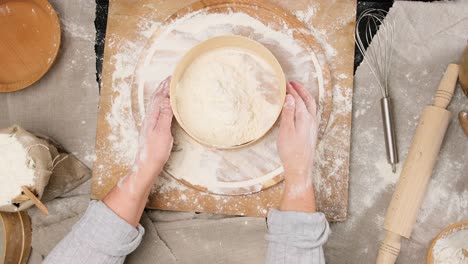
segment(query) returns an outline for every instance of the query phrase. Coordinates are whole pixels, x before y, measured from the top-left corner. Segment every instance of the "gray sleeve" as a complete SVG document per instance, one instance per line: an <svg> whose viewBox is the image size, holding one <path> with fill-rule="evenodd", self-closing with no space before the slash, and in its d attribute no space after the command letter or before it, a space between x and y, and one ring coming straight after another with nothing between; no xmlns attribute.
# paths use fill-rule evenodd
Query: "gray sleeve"
<svg viewBox="0 0 468 264"><path fill-rule="evenodd" d="M84 215L74 226L72 230L52 251L43 262L49 264L64 264L62 263L75 264L104 263L106 264L123 263L127 255L137 248L141 241L144 234L144 228L140 225L136 228L129 224L118 216L101 201L91 201Z"/></svg>
<svg viewBox="0 0 468 264"><path fill-rule="evenodd" d="M266 264L309 263L325 263L322 246L327 240L330 232L329 225L323 213L306 213L300 212L280 211L272 209L269 213L267 221L268 229L268 233L265 238L269 242L266 260Z"/></svg>

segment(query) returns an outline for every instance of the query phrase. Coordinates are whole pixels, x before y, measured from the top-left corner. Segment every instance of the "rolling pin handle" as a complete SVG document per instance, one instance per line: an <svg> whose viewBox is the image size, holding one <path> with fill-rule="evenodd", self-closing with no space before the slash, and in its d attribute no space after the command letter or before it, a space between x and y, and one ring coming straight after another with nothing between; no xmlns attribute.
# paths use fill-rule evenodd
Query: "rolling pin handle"
<svg viewBox="0 0 468 264"><path fill-rule="evenodd" d="M440 83L437 91L434 97L433 101L433 105L439 107L446 109L450 102L453 96L456 85L457 80L459 71L459 65L455 64L449 64L449 65Z"/></svg>
<svg viewBox="0 0 468 264"><path fill-rule="evenodd" d="M395 263L400 251L401 245L401 236L390 231L387 231L386 235L380 246L380 247L377 259L376 264L393 264Z"/></svg>

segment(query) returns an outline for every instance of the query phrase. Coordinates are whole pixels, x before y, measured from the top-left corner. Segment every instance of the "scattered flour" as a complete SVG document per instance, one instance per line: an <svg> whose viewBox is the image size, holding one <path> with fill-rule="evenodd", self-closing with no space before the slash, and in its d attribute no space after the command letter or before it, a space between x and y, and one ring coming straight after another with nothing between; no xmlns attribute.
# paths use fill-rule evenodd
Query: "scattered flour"
<svg viewBox="0 0 468 264"><path fill-rule="evenodd" d="M21 194L21 186L26 186L33 185L35 180L34 175L33 162L30 158L27 151L14 135L6 134L0 134L0 205L6 205L11 203L11 199Z"/></svg>
<svg viewBox="0 0 468 264"><path fill-rule="evenodd" d="M129 56L129 52L135 52L135 47L138 45L131 42L129 42L122 48L123 52L115 55L113 58L113 62L115 66L115 70L112 76L113 80L112 82L114 94L112 101L111 111L105 116L110 126L112 132L108 137L115 158L120 163L128 166L132 164L138 150L138 143L139 133L134 122L132 122L133 118L130 105L131 99L131 90L130 85L127 81L133 74L134 70L131 66L134 62L133 56Z"/></svg>
<svg viewBox="0 0 468 264"><path fill-rule="evenodd" d="M316 11L316 8L313 6L309 6L306 11L300 10L298 10L294 12L294 15L302 22L306 24L308 24L309 23L311 18L315 15Z"/></svg>
<svg viewBox="0 0 468 264"><path fill-rule="evenodd" d="M243 13L212 13L196 12L180 18L168 25L158 32L157 38L151 40L151 46L142 55L144 59L136 71L136 82L138 86L138 107L132 105L133 109L137 108L140 115L140 119L144 119L145 107L148 96L152 94L159 83L172 73L177 63L188 50L200 42L210 38L222 35L240 35L254 39L268 48L275 56L280 63L288 80L298 80L308 88L315 97L319 97L319 111L323 111L326 98L332 96L324 91L324 80L321 66L325 61L327 57L307 48L293 37L298 29L288 29L283 26L267 25L256 18ZM228 156L209 151L205 147L194 144L182 133L175 133L174 142L184 151L174 151L171 156L166 171L176 178L183 179L193 185L206 187L210 191L216 193L224 193L229 189L250 186L245 193L259 191L264 181L276 176L283 171L276 150L275 136L277 132L277 126L261 142L268 142L251 151L261 153L266 161L261 168L252 168L248 172L244 168L235 170L237 164L249 164L250 150L231 152ZM233 168L227 173L223 172L223 168ZM350 102L342 105L349 106ZM267 154L264 149L269 149Z"/></svg>
<svg viewBox="0 0 468 264"><path fill-rule="evenodd" d="M294 29L275 29L255 18L243 13L212 13L196 12L180 18L168 25L164 29L154 41L149 50L142 66L137 72L140 81L138 85L138 100L141 118L144 118L145 101L144 83L152 83L156 85L172 73L176 64L187 51L195 45L204 40L221 35L242 35L256 40L268 48L280 62L287 78L297 80L310 87L316 97L319 92L323 93L323 81L320 63L327 59L309 50L305 50L298 41L294 39L293 34L298 30ZM334 56L334 52L326 54L326 58ZM322 41L328 43L322 36ZM310 74L302 74L307 71Z"/></svg>
<svg viewBox="0 0 468 264"><path fill-rule="evenodd" d="M336 56L337 52L335 48L328 42L327 32L324 30L318 30L312 25L311 20L316 13L317 7L312 5L307 8L307 11L298 10L293 13L299 21L300 20L310 31L314 36L321 46L328 60L329 60ZM354 16L350 15L351 20ZM343 24L345 23L347 22L343 22Z"/></svg>
<svg viewBox="0 0 468 264"><path fill-rule="evenodd" d="M130 167L138 147L138 132L134 117L137 113L140 120L144 117L146 100L161 81L171 74L178 61L190 48L202 41L214 36L231 34L247 36L260 42L270 50L280 62L287 78L300 81L310 88L314 96L325 95L333 98L333 104L341 106L332 112L331 120L338 120L332 115L343 115L351 110L351 93L335 94L325 93L321 69L321 64L335 60L338 51L328 41L327 32L316 30L310 23L305 23L309 30L288 29L285 25L267 25L255 18L243 13L207 13L199 11L180 18L161 28L160 22L152 22L143 19L137 26L136 30L141 36L135 40L122 40L117 36L109 35L107 45L117 48L118 52L112 56L112 62L115 66L112 76L112 99L111 110L106 117L111 130L106 150L120 165ZM215 175L221 159L212 157L202 150L193 148L188 154L181 153L176 144L171 158L175 162L193 162L185 167L191 168L200 167L199 159L203 161L204 172ZM341 167L346 166L349 153L339 153L329 146L323 146L319 144L318 157L324 166L334 166L332 172L339 172ZM324 54L317 54L305 48L292 36L297 33L312 34L322 47ZM162 176L154 190L158 189L161 195L174 189L182 190L186 187ZM304 12L295 14L301 21L310 20L316 13L316 6L311 6ZM212 177L199 178L195 185L210 186L219 186L220 182ZM327 195L332 194L332 189L321 181L319 171L314 176L319 189ZM167 166L171 174L176 170L187 177L198 172L183 170L182 166ZM232 175L222 175L226 181L221 183L230 183L241 171L233 171ZM266 158L276 165L275 147ZM334 152L336 159L325 159L323 152ZM149 47L147 41L152 34L159 30L158 37L153 39ZM138 100L134 100L135 84L139 80L146 80L137 84ZM278 166L266 169L275 173L281 172L282 168ZM144 59L143 67L137 68L138 56ZM104 178L113 177L104 172L99 177L99 182ZM350 129L336 126L329 134L333 134L340 129ZM342 137L343 144L349 145L349 137ZM323 110L323 102L319 101L319 111ZM147 90L145 83L153 86L152 90ZM340 89L335 82L333 90ZM330 69L335 70L332 62ZM341 74L339 79L347 77ZM276 132L270 133L273 138ZM259 176L251 174L252 178ZM264 207L258 211L265 211Z"/></svg>
<svg viewBox="0 0 468 264"><path fill-rule="evenodd" d="M172 73L176 64L187 51L195 45L202 41L215 36L232 34L237 35L243 35L257 40L269 49L279 61L288 79L298 80L310 88L314 96L325 94L322 74L320 64L325 61L325 57L305 49L292 37L296 29L275 29L250 16L243 13L231 13L227 14L198 12L180 18L163 28L158 37L151 42L151 46L144 48L150 31L158 27L159 23L140 22L138 31L141 35L140 39L133 41L127 41L117 44L119 40L111 36L108 41L109 46L118 45L119 52L112 57L112 63L116 66L112 76L112 85L113 93L111 110L106 117L111 129L108 139L111 155L122 165L131 166L138 147L138 131L133 118L137 112L140 116L140 121L144 118L146 98L152 93L159 83ZM202 182L196 181L197 185L206 186L220 184L216 181L216 169L222 160L206 154L204 149L191 149L190 153L177 157L178 152L174 152L169 162L189 162L193 158L203 160L204 174L212 168L212 174L215 178L205 177ZM279 161L273 154L266 158L272 161L267 171L281 172ZM198 160L192 166L188 163L189 171L178 171L177 175L199 175L199 173L190 169L196 168L201 169ZM138 104L135 108L135 98L131 96L135 91L135 81L138 86ZM142 54L144 61L138 68L135 54ZM232 181L241 171L233 173L231 178L223 180ZM168 166L175 170L182 170L181 166ZM100 177L111 177L104 174ZM253 174L248 177L259 177ZM264 174L265 170L257 172ZM324 103L320 100L319 105ZM176 174L171 170L172 175ZM267 175L271 177L276 175Z"/></svg>
<svg viewBox="0 0 468 264"><path fill-rule="evenodd" d="M147 20L143 20L139 23L138 27L142 30L140 30L140 34L146 38L150 38L152 35L157 29L161 27L161 23L149 21Z"/></svg>
<svg viewBox="0 0 468 264"><path fill-rule="evenodd" d="M93 31L87 30L89 29L85 26L80 25L78 22L72 21L61 16L60 18L62 27L65 32L71 35L76 38L91 42L94 42L95 38L95 35Z"/></svg>
<svg viewBox="0 0 468 264"><path fill-rule="evenodd" d="M94 152L92 153L87 153L84 158L84 160L90 163L94 163L95 162L97 157L96 158L96 154Z"/></svg>
<svg viewBox="0 0 468 264"><path fill-rule="evenodd" d="M433 250L433 254L434 264L468 264L468 229L464 230L458 230L451 233L439 239L434 246Z"/></svg>

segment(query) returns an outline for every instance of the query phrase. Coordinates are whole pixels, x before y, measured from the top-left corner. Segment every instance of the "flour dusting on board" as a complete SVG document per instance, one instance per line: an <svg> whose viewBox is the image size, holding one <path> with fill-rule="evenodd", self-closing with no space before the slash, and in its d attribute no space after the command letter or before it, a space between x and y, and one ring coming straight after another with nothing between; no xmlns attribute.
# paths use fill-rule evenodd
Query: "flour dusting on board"
<svg viewBox="0 0 468 264"><path fill-rule="evenodd" d="M150 47L142 55L144 60L140 62L136 71L136 82L138 86L138 106L131 105L140 115L140 119L144 118L145 107L148 97L153 93L159 82L172 73L179 60L190 48L202 41L220 35L241 35L255 40L263 44L275 55L280 63L287 78L297 80L303 83L315 97L319 97L320 112L324 109L325 103L331 95L324 90L329 81L323 77L322 65L326 59L323 55L303 45L293 37L294 29L289 29L283 25L266 25L259 20L244 13L208 13L198 12L178 19L159 32L156 38L150 41ZM201 186L212 192L220 194L244 194L261 190L264 183L279 175L283 170L276 152L276 141L277 125L260 142L240 150L225 152L212 151L190 139L182 130L175 126L174 141L180 151L174 151L166 167L166 171L176 178L181 179L195 186ZM201 94L193 97L198 99ZM192 107L193 112L197 107Z"/></svg>
<svg viewBox="0 0 468 264"><path fill-rule="evenodd" d="M109 143L110 141L115 154L114 156L119 162L126 165L130 165L133 161L138 149L138 140L139 134L134 122L132 122L133 117L128 104L131 102L131 90L129 84L125 81L132 76L133 72L132 68L127 66L133 62L132 57L125 53L121 53L114 56L113 61L116 69L112 76L113 90L116 93L113 98L111 112L107 114L106 118L111 128L112 132L108 137ZM129 47L125 49L131 53L136 45L129 45Z"/></svg>
<svg viewBox="0 0 468 264"><path fill-rule="evenodd" d="M337 53L336 49L330 44L328 40L327 33L325 30L318 30L312 25L311 20L316 13L317 7L312 5L305 10L307 11L298 10L294 12L295 16L302 22L303 22L314 36L316 40L321 46L328 60L332 59ZM342 18L341 20L343 24L347 23L347 20ZM353 19L355 16L350 15L349 19Z"/></svg>
<svg viewBox="0 0 468 264"><path fill-rule="evenodd" d="M139 56L145 52L145 46L152 33L160 28L161 23L142 20L136 30L140 33L140 37L133 41L126 40L117 45L118 53L111 58L111 63L116 66L112 76L112 89L113 93L111 111L106 116L111 132L107 139L109 145L106 151L120 163L124 166L130 167L137 151L138 141L138 130L134 120L135 113L133 93L135 92L134 78L144 78L153 82L153 86L157 88L157 83L170 75L177 62L186 51L201 41L217 35L234 34L247 35L260 42L272 51L279 60L288 79L294 79L306 84L316 96L320 93L324 95L323 85L327 85L321 75L321 64L335 58L337 51L329 42L326 36L326 32L317 30L310 25L306 23L315 38L324 50L324 56L318 53L313 64L310 58L314 53L301 47L293 37L297 30L285 28L279 29L263 23L255 18L243 13L210 13L198 12L179 18L163 28L161 35L169 32L168 38L157 38L155 47L169 51L154 58L148 56L150 67L136 69ZM318 148L317 160L330 166L331 176L341 168L346 166L349 153L339 153L343 150L334 151L333 146L323 145ZM324 94L328 96L333 96L333 104L339 107L333 109L329 123L334 122L337 115L344 115L351 110L351 91L343 93L337 92L341 87L335 86L332 94ZM314 175L314 181L318 189L327 195L331 195L333 191L322 179L318 170ZM178 184L171 184L169 180L159 180L159 191L163 192L187 187ZM303 12L296 12L296 16L303 21L309 21L316 13L316 8L312 6ZM145 99L147 95L140 88L139 93L138 106L140 118L144 116ZM218 160L205 157L205 170L211 167L216 170ZM208 178L199 180L201 185L208 186L216 186L220 183ZM343 141L344 145L349 145L349 140L338 135L331 140ZM281 174L281 168L279 162L276 166L267 169ZM278 162L275 146L271 151L271 160ZM112 177L104 172L96 182L103 182L104 178ZM195 156L205 155L204 152L195 149L191 152ZM232 180L236 178L234 171L233 175L224 176L226 181ZM325 152L334 154L335 159L331 160L325 156ZM113 39L111 35L107 43L111 46L116 45ZM350 129L336 126L333 130ZM264 213L266 208L258 208L259 212ZM348 78L342 75L339 79ZM273 138L276 133L270 133ZM185 159L185 163L191 160ZM183 34L183 39L179 38Z"/></svg>
<svg viewBox="0 0 468 264"><path fill-rule="evenodd" d="M304 23L308 23L313 16L314 16L316 12L316 8L313 6L309 6L305 11L301 10L298 10L294 12L294 14L298 19Z"/></svg>

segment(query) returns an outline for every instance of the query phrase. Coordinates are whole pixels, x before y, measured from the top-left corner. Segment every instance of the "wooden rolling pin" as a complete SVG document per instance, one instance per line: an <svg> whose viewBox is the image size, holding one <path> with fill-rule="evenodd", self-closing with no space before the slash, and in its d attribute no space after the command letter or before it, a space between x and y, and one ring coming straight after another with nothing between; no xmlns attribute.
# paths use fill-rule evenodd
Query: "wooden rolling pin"
<svg viewBox="0 0 468 264"><path fill-rule="evenodd" d="M431 175L447 128L451 117L451 112L446 109L453 95L458 75L459 67L455 64L450 64L447 69L441 81L437 91L434 97L432 105L427 106L424 110L413 138L411 146L385 218L384 227L386 231L386 235L380 247L377 259L377 264L386 264L395 263L400 251L401 243L401 237L409 238L425 193L427 184Z"/></svg>

